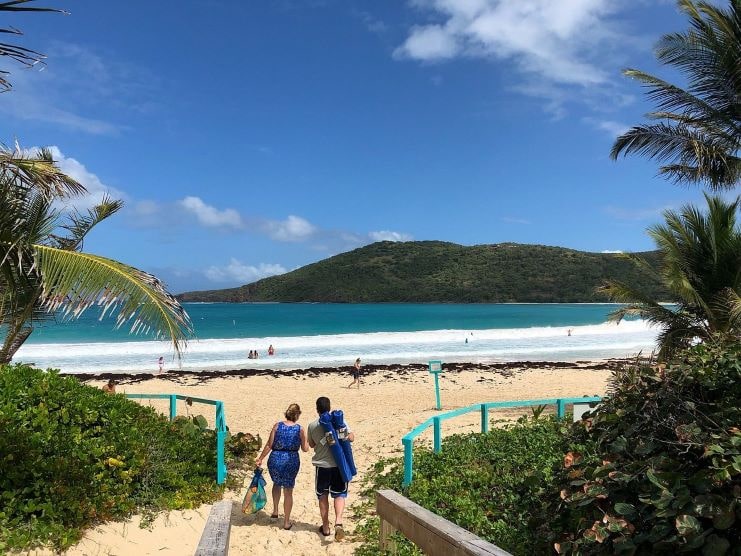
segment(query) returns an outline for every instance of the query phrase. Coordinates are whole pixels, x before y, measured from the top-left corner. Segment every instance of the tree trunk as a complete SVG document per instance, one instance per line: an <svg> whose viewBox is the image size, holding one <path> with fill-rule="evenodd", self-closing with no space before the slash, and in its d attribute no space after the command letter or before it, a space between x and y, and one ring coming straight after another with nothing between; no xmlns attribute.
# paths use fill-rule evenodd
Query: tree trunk
<svg viewBox="0 0 741 556"><path fill-rule="evenodd" d="M13 335L10 330L0 351L0 364L9 364L15 354L31 334L33 331L33 327L29 325L23 326Z"/></svg>

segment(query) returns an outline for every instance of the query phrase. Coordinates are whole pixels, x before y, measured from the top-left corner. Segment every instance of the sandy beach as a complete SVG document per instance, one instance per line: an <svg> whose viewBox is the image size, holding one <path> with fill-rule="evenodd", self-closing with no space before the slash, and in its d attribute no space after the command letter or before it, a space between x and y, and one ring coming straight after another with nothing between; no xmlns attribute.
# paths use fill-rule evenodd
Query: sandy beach
<svg viewBox="0 0 741 556"><path fill-rule="evenodd" d="M342 408L356 436L354 455L360 473L351 486L349 504L358 503L360 485L370 466L380 458L401 454L401 437L413 427L434 414L434 386L425 365L372 368L364 372L361 389L347 389L352 379L348 373L336 370L315 370L284 372L270 371L228 376L178 374L122 381L116 390L120 393L173 393L225 401L227 423L231 431L257 433L264 439L290 403L298 403L304 411L299 422L304 426L315 418L314 402L318 396L325 395L331 399L333 408ZM565 397L603 394L613 363L513 363L498 365L478 365L456 364L441 376L441 397L444 410L486 401ZM282 520L271 520L272 501L257 515L242 515L239 504L244 491L228 491L225 496L235 500L231 533L231 554L254 554L331 555L352 554L357 544L350 535L341 543L316 533L320 522L316 498L313 492L313 470L309 453L301 455L301 467L294 492L293 527L291 531L281 530ZM193 554L211 506L204 506L194 510L172 512L158 517L150 529L140 529L138 517L124 523L110 523L88 531L83 541L68 551L67 555L101 555L132 556ZM479 416L474 413L444 423L443 434L478 430ZM212 406L188 407L180 401L178 414L202 414L213 424ZM493 413L492 417L513 418L530 410L524 409ZM354 527L352 511L347 509L344 528L352 534ZM164 412L166 403L154 400L151 405ZM89 384L99 386L104 382L94 378ZM420 440L430 441L429 435Z"/></svg>

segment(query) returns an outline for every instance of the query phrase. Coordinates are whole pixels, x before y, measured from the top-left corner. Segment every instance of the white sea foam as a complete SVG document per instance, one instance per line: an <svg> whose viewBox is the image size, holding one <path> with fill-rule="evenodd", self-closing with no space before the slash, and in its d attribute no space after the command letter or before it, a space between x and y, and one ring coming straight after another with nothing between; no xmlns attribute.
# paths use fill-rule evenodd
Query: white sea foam
<svg viewBox="0 0 741 556"><path fill-rule="evenodd" d="M214 339L190 341L182 359L182 369L224 368L304 368L314 366L350 365L356 357L361 357L366 364L425 362L430 359L475 362L506 361L527 359L564 360L630 356L640 351L652 351L657 333L643 321L624 321L619 325L609 323L570 327L545 327L475 330L445 330L410 332L387 332L309 336ZM136 341L132 342L104 343L25 344L14 360L32 362L41 367L55 367L67 372L153 371L157 369L156 359L160 356L169 354L167 368L176 367L169 343L157 341ZM252 348L260 351L261 359L249 360L246 355ZM268 358L266 349L271 343L276 349L276 355Z"/></svg>

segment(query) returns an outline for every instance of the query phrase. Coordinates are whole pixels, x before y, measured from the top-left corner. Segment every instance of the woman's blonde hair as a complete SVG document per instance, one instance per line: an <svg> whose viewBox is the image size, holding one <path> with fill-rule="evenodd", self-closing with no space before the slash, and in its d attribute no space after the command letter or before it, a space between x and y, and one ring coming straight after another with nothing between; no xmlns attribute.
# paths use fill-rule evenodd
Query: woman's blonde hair
<svg viewBox="0 0 741 556"><path fill-rule="evenodd" d="M297 422L301 414L301 410L298 404L292 403L294 404L290 404L285 412L285 417L288 421Z"/></svg>

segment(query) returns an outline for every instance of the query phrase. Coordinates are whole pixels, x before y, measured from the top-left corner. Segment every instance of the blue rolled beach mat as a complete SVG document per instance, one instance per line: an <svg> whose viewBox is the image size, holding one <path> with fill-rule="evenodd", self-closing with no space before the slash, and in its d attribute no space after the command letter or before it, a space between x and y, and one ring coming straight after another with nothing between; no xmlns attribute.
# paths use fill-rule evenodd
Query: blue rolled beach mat
<svg viewBox="0 0 741 556"><path fill-rule="evenodd" d="M335 410L331 412L332 422L335 429L338 433L339 443L344 453L345 459L353 477L357 474L357 470L354 461L351 442L345 439L346 431L343 434L343 429L347 429L344 419L344 414L342 410Z"/></svg>
<svg viewBox="0 0 741 556"><path fill-rule="evenodd" d="M345 482L349 482L353 479L353 474L347 463L344 451L340 444L339 438L336 430L332 422L332 418L329 412L325 412L320 415L319 420L325 431L330 434L333 440L328 442L330 450L342 477Z"/></svg>

